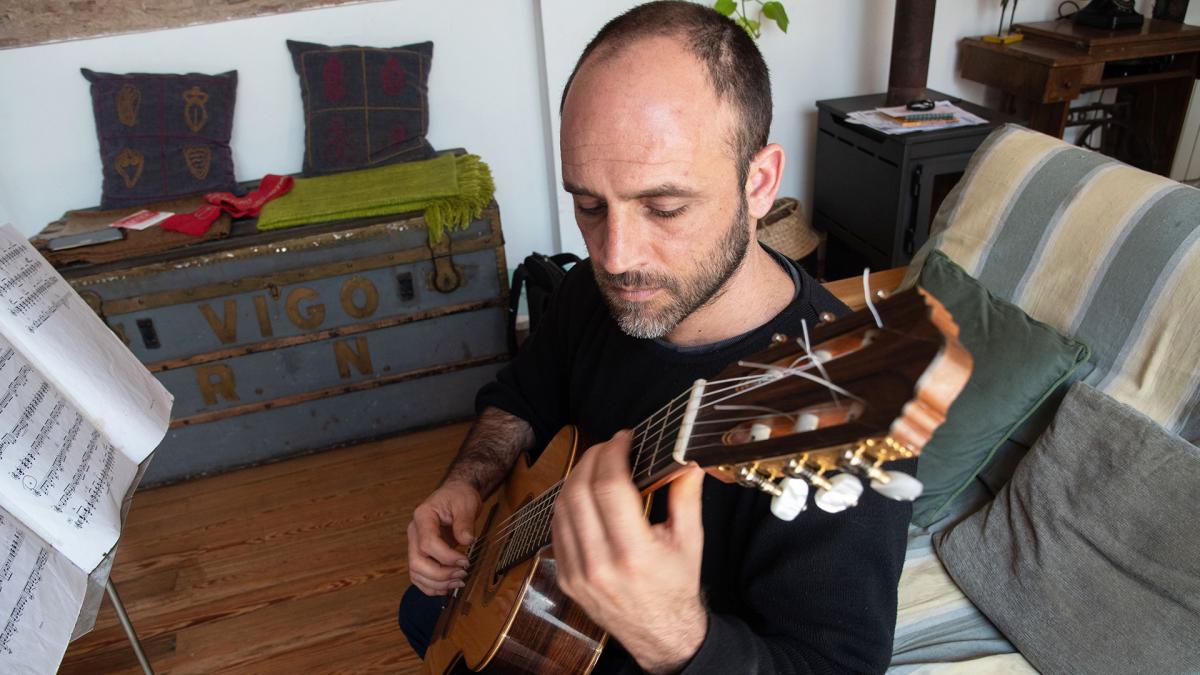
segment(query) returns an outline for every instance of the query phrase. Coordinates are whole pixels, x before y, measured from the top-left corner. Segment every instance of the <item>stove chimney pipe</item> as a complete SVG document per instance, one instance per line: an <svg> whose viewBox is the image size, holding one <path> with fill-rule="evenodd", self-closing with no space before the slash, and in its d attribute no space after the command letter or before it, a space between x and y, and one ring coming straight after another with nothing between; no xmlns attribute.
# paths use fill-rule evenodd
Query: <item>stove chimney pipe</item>
<svg viewBox="0 0 1200 675"><path fill-rule="evenodd" d="M889 106L902 105L912 100L925 98L936 0L896 0L887 102Z"/></svg>

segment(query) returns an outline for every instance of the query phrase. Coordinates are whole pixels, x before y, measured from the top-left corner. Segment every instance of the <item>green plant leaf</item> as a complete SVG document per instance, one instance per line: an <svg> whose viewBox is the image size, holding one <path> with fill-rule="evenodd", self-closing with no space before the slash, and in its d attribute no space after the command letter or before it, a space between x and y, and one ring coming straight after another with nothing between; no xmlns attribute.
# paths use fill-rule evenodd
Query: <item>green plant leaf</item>
<svg viewBox="0 0 1200 675"><path fill-rule="evenodd" d="M717 0L713 6L715 10L726 16L731 16L736 9L737 5L735 0Z"/></svg>
<svg viewBox="0 0 1200 675"><path fill-rule="evenodd" d="M768 18L775 21L783 32L787 32L789 21L786 11L782 2L772 1L764 3L762 10L762 14Z"/></svg>
<svg viewBox="0 0 1200 675"><path fill-rule="evenodd" d="M743 17L738 17L737 22L752 38L757 39L759 36L760 22Z"/></svg>

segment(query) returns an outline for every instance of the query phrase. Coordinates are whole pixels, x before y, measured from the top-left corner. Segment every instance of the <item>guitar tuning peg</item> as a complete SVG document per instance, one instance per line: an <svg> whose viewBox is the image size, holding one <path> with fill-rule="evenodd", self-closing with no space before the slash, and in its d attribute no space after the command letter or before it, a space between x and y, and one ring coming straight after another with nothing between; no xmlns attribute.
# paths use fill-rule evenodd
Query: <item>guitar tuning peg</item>
<svg viewBox="0 0 1200 675"><path fill-rule="evenodd" d="M762 423L753 423L750 430L751 441L760 441L769 439L771 436L772 430L770 425Z"/></svg>
<svg viewBox="0 0 1200 675"><path fill-rule="evenodd" d="M809 490L809 485L805 480L785 477L778 483L782 492L772 498L770 508L773 515L783 521L792 521L802 512L806 509Z"/></svg>
<svg viewBox="0 0 1200 675"><path fill-rule="evenodd" d="M737 483L745 487L754 488L776 497L783 493L783 489L781 486L771 479L770 475L746 464L737 469L736 478Z"/></svg>
<svg viewBox="0 0 1200 675"><path fill-rule="evenodd" d="M799 433L816 430L819 426L820 422L819 418L816 414L806 412L798 415L792 431Z"/></svg>
<svg viewBox="0 0 1200 675"><path fill-rule="evenodd" d="M829 513L838 513L856 505L864 490L862 483L855 475L848 473L841 473L829 479L830 487L818 489L814 501L818 508Z"/></svg>
<svg viewBox="0 0 1200 675"><path fill-rule="evenodd" d="M922 494L923 486L921 482L908 474L898 471L886 471L882 472L888 480L884 481L877 479L871 481L871 487L880 494L890 499L898 501L913 501Z"/></svg>

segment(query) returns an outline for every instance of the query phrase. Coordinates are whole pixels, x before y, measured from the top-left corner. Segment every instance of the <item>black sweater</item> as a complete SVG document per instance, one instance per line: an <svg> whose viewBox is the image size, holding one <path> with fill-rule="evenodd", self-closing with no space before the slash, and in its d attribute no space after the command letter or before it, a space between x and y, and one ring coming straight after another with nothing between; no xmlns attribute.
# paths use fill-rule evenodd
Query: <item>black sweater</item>
<svg viewBox="0 0 1200 675"><path fill-rule="evenodd" d="M812 673L883 672L890 660L896 612L896 590L904 557L906 525L911 515L911 506L882 498L868 488L858 506L833 516L811 506L790 523L772 517L767 494L707 478L703 490L704 546L701 579L709 612L708 635L684 673ZM590 438L606 439L622 428L632 428L699 378L711 378L731 362L766 347L772 334L801 335L801 318L812 328L822 311L844 314L847 308L800 269L793 267L798 288L794 302L766 325L710 348L681 349L657 340L636 339L623 334L612 320L586 261L569 272L544 319L517 357L477 396L477 409L494 406L529 421L542 448L563 425L575 424ZM595 672L638 672L635 661L614 641L609 642ZM658 522L665 518L666 495L656 494L650 518Z"/></svg>

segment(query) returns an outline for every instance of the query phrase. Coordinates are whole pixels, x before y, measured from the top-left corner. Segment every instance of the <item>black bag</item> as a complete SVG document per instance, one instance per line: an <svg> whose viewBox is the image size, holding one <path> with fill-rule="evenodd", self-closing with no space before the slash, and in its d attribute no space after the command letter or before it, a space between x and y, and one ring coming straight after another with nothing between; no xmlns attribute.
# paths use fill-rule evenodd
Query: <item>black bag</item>
<svg viewBox="0 0 1200 675"><path fill-rule="evenodd" d="M552 296L566 275L568 266L579 263L581 258L571 253L561 253L549 256L535 252L528 256L514 271L509 298L508 339L510 352L515 355L517 351L516 323L522 288L525 289L529 314L529 334L533 333L547 310Z"/></svg>

